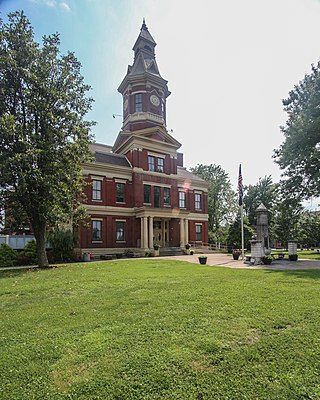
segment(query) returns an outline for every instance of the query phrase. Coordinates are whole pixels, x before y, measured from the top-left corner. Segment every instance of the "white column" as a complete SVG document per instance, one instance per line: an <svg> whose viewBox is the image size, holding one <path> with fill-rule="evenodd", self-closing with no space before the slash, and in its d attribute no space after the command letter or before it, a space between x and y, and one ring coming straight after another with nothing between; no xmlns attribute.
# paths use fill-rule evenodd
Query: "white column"
<svg viewBox="0 0 320 400"><path fill-rule="evenodd" d="M148 223L147 217L143 217L143 226L144 226L143 230L144 230L143 234L144 240L143 239L144 245L145 250L147 247L148 249L148 238L147 231L148 233L148 228L147 221Z"/></svg>
<svg viewBox="0 0 320 400"><path fill-rule="evenodd" d="M164 247L165 243L165 232L166 220L163 218L161 221L162 231L161 236L162 234L162 244Z"/></svg>
<svg viewBox="0 0 320 400"><path fill-rule="evenodd" d="M141 241L140 246L143 250L145 248L144 241L144 223L143 225L144 221L142 216L140 219L141 231Z"/></svg>
<svg viewBox="0 0 320 400"><path fill-rule="evenodd" d="M189 243L188 234L188 219L186 219L184 220L185 224L185 244Z"/></svg>
<svg viewBox="0 0 320 400"><path fill-rule="evenodd" d="M153 217L150 216L149 219L149 248L153 248Z"/></svg>
<svg viewBox="0 0 320 400"><path fill-rule="evenodd" d="M180 222L180 246L182 249L185 245L185 228L184 221L181 217Z"/></svg>

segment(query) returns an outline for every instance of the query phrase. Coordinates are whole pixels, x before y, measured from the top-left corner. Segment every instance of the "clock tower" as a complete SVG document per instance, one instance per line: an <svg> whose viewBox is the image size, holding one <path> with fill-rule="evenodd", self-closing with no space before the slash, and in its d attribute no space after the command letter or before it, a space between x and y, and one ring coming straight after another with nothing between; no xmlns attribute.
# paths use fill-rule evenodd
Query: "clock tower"
<svg viewBox="0 0 320 400"><path fill-rule="evenodd" d="M161 77L155 56L155 51L156 43L149 32L144 19L140 33L133 47L134 55L134 61L132 66L128 66L127 73L117 90L123 95L123 121L122 132L132 132L143 129L154 127L166 127L166 100L170 93L167 86L167 81Z"/></svg>

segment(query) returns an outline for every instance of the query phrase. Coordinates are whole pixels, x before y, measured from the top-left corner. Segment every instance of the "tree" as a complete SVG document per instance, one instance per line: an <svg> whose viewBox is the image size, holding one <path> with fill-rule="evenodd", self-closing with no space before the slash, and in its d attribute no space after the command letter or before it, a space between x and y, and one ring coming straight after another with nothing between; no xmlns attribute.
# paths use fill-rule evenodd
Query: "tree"
<svg viewBox="0 0 320 400"><path fill-rule="evenodd" d="M0 199L2 206L8 203L20 205L31 224L36 240L39 267L48 264L45 248L45 237L47 229L69 219L80 210L84 183L81 171L81 163L89 161L90 157L89 144L91 140L90 128L94 123L83 120L85 115L91 108L92 99L85 96L90 86L85 84L80 72L81 65L72 52L62 56L59 51L60 41L58 34L43 37L42 46L34 41L33 28L23 12L15 12L8 15L8 24L1 21L0 38L0 164L1 168L0 183Z"/></svg>
<svg viewBox="0 0 320 400"><path fill-rule="evenodd" d="M289 97L283 101L284 109L288 113L288 118L285 126L281 128L285 138L279 149L275 150L274 155L275 160L283 171L283 175L282 185L287 189L288 193L294 193L301 199L320 195L320 62L316 65L312 65L312 70L310 74L305 75L304 79L289 92Z"/></svg>
<svg viewBox="0 0 320 400"><path fill-rule="evenodd" d="M278 240L282 245L282 246L286 247L288 240L297 239L298 231L297 225L303 208L297 199L289 197L283 197L283 194L278 200L275 206L274 211L274 217L273 232L272 236Z"/></svg>
<svg viewBox="0 0 320 400"><path fill-rule="evenodd" d="M208 197L209 231L211 231L218 240L219 238L219 230L223 225L228 224L235 218L237 211L236 193L232 190L228 174L223 169L221 166L212 164L208 165L198 164L197 166L190 169L193 173L205 180L209 184L208 191Z"/></svg>
<svg viewBox="0 0 320 400"><path fill-rule="evenodd" d="M260 178L256 185L250 185L245 187L244 190L245 194L243 199L245 212L249 220L250 225L252 226L256 224L256 210L262 202L268 210L268 214L269 224L272 220L272 209L275 203L277 196L277 185L273 184L271 176L265 176L264 178Z"/></svg>
<svg viewBox="0 0 320 400"><path fill-rule="evenodd" d="M234 222L230 225L228 231L227 242L228 248L232 248L234 246L239 249L241 249L242 245L241 244L242 241L241 236L241 220L240 215L238 215ZM252 238L253 234L253 229L250 227L248 218L244 217L243 221L244 233L244 245L246 249L250 249L250 239Z"/></svg>
<svg viewBox="0 0 320 400"><path fill-rule="evenodd" d="M306 211L302 213L298 222L298 239L301 245L305 245L307 247L316 247L320 246L320 213L317 211Z"/></svg>

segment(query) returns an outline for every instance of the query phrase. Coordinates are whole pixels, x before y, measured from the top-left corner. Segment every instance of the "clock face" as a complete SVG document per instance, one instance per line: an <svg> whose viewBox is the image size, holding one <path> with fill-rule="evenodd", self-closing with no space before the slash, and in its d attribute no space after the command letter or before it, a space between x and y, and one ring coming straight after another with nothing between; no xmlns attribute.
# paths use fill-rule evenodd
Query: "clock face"
<svg viewBox="0 0 320 400"><path fill-rule="evenodd" d="M124 103L124 110L126 111L128 107L128 99L126 99Z"/></svg>
<svg viewBox="0 0 320 400"><path fill-rule="evenodd" d="M160 99L155 95L151 95L150 100L150 101L154 106L158 107L160 103Z"/></svg>

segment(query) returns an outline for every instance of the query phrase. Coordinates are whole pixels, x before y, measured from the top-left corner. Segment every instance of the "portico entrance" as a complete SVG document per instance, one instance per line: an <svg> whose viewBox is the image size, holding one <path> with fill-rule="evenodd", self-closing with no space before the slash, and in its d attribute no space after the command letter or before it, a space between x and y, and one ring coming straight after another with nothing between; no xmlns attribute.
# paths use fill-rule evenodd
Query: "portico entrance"
<svg viewBox="0 0 320 400"><path fill-rule="evenodd" d="M154 218L153 223L153 243L158 243L161 247L165 247L169 246L169 220L164 218Z"/></svg>
<svg viewBox="0 0 320 400"><path fill-rule="evenodd" d="M152 249L154 244L154 243L158 244L162 247L168 247L172 246L170 233L172 218L168 217L148 216L141 216L140 219L141 234L141 238L140 247L143 249ZM174 243L180 240L180 247L184 248L185 244L188 243L188 218L179 218L179 225L175 226L178 230L180 224L180 239L176 239Z"/></svg>

